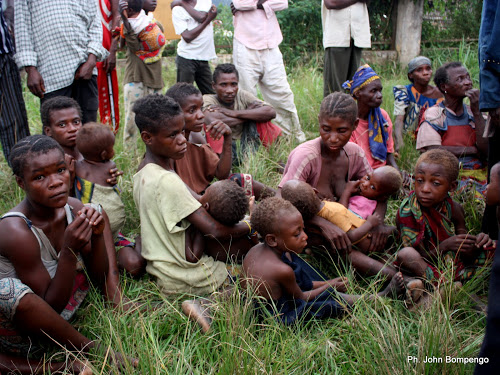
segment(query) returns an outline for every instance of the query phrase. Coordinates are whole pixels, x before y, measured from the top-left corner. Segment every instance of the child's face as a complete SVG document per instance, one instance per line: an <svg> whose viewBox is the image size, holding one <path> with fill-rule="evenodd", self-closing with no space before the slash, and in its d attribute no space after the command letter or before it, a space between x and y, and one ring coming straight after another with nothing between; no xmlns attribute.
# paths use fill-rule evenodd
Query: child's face
<svg viewBox="0 0 500 375"><path fill-rule="evenodd" d="M203 129L204 119L204 115L201 109L203 104L203 99L201 94L195 94L187 97L181 107L184 113L185 127L186 131L193 132L199 132Z"/></svg>
<svg viewBox="0 0 500 375"><path fill-rule="evenodd" d="M381 106L383 97L382 94L382 87L381 80L377 79L359 90L355 94L355 96L358 101L358 103L362 103L366 105L371 108L376 108Z"/></svg>
<svg viewBox="0 0 500 375"><path fill-rule="evenodd" d="M76 146L76 134L82 125L80 116L76 108L64 108L66 109L54 110L49 113L49 126L45 126L45 133L58 142L62 147L73 148Z"/></svg>
<svg viewBox="0 0 500 375"><path fill-rule="evenodd" d="M412 72L408 74L409 79L412 79L414 84L417 84L425 86L428 85L431 79L433 71L430 65L425 64L420 66Z"/></svg>
<svg viewBox="0 0 500 375"><path fill-rule="evenodd" d="M232 105L234 102L239 88L238 83L238 78L235 73L220 73L217 78L217 82L213 83L213 87L219 100L223 103L227 105Z"/></svg>
<svg viewBox="0 0 500 375"><path fill-rule="evenodd" d="M277 243L277 248L283 252L288 252L301 253L306 246L308 237L304 231L304 223L301 215L298 210L295 209L294 211L285 213L280 219L279 230L277 234L275 234Z"/></svg>
<svg viewBox="0 0 500 375"><path fill-rule="evenodd" d="M143 9L148 12L154 12L157 6L157 0L144 0L143 3Z"/></svg>
<svg viewBox="0 0 500 375"><path fill-rule="evenodd" d="M347 144L356 125L349 122L339 117L333 117L321 116L318 117L319 123L319 134L320 132L322 146L332 153L338 153Z"/></svg>
<svg viewBox="0 0 500 375"><path fill-rule="evenodd" d="M443 165L421 162L416 168L415 173L415 192L420 205L424 207L433 207L444 201L450 191L453 191L457 185L457 181L450 182Z"/></svg>
<svg viewBox="0 0 500 375"><path fill-rule="evenodd" d="M63 207L67 202L69 194L69 189L70 175L66 165L64 154L58 149L53 149L46 153L34 154L30 161L25 164L23 171L23 178L16 177L16 181L20 187L24 190L29 201L45 207L58 208Z"/></svg>
<svg viewBox="0 0 500 375"><path fill-rule="evenodd" d="M165 158L177 160L182 158L187 150L186 139L184 135L184 116L181 114L168 121L168 124L164 126L155 134L150 134L150 138L147 143L147 145L153 154Z"/></svg>
<svg viewBox="0 0 500 375"><path fill-rule="evenodd" d="M500 168L500 164L495 164L492 168L490 174L490 182L487 187L486 196L486 204L493 206L500 205L500 179L498 175Z"/></svg>
<svg viewBox="0 0 500 375"><path fill-rule="evenodd" d="M377 173L375 171L363 177L360 187L359 185L360 193L362 196L372 200L376 200L387 193L384 185L383 178L383 173Z"/></svg>

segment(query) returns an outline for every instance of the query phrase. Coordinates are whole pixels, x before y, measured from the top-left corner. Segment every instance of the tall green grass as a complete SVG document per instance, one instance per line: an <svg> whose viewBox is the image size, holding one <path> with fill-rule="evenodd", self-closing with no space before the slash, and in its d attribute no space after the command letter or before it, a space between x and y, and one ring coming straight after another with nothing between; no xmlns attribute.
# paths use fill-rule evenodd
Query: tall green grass
<svg viewBox="0 0 500 375"><path fill-rule="evenodd" d="M237 286L229 299L218 299L214 307L213 330L205 335L181 313L180 304L188 295L163 296L148 275L137 281L123 276L122 285L125 295L135 301L155 308L148 311L135 310L126 312L108 306L97 291L92 290L73 323L84 335L101 340L105 346L140 358L139 369L124 368L123 373L159 374L386 374L472 374L473 365L451 364L423 364L424 356L472 357L477 355L484 333L485 319L473 309L469 294L484 291L487 285L487 274L483 273L457 293L448 292L442 297L434 297L426 309L411 313L402 302L379 299L371 302L361 301L344 318L302 323L293 327L283 327L270 317L255 318L253 299L244 298ZM318 136L317 117L322 95L322 61L319 55L307 65L294 67L288 74L303 128L310 139ZM115 147L117 164L125 173L120 182L128 215L124 233L132 236L140 232L139 218L132 197L132 179L145 147L138 141L136 150L124 149L120 132ZM243 163L239 170L254 174L255 178L271 186L276 186L282 176L278 172L279 162L285 162L289 153L296 145L292 141L283 140L267 149L260 149ZM3 159L0 166L1 213L6 212L24 197L17 187ZM376 67L383 78L384 108L392 115L392 85L406 83L405 69L392 65ZM381 278L356 279L352 270L348 270L349 293L376 293L381 283ZM116 372L116 367L104 350L89 356L95 374ZM25 89L25 97L32 133L41 132L38 100ZM465 203L469 227L477 231L481 209L469 196L459 197ZM398 160L404 169L411 171L417 156L409 136ZM330 276L344 273L342 265L334 266L327 258L317 257L310 260ZM400 199L389 202L386 223L393 224ZM174 68L169 66L164 75L167 88L175 82ZM452 53L433 57L436 66L443 60L459 58ZM464 48L461 54L472 66L474 50ZM420 363L408 362L408 356L418 356Z"/></svg>

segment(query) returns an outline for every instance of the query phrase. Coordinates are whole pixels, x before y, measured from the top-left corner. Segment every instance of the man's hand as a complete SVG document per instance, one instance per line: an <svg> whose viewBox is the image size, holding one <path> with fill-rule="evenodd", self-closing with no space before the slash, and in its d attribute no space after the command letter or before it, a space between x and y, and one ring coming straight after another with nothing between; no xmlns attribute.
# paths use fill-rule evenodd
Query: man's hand
<svg viewBox="0 0 500 375"><path fill-rule="evenodd" d="M90 80L92 77L92 72L96 65L96 56L92 54L89 54L87 61L81 65L80 66L76 71L74 79L77 80L81 79L86 80Z"/></svg>
<svg viewBox="0 0 500 375"><path fill-rule="evenodd" d="M27 85L30 91L36 96L40 98L43 98L45 91L44 81L42 77L35 66L26 66L25 69L27 73Z"/></svg>
<svg viewBox="0 0 500 375"><path fill-rule="evenodd" d="M212 5L207 15L207 19L209 23L210 22L216 18L217 14L217 7L214 5Z"/></svg>
<svg viewBox="0 0 500 375"><path fill-rule="evenodd" d="M122 17L128 18L128 1L126 0L119 0L119 12Z"/></svg>
<svg viewBox="0 0 500 375"><path fill-rule="evenodd" d="M222 136L228 136L232 134L231 128L226 124L223 122L219 120L215 120L206 126L206 130L209 135L215 140L219 140Z"/></svg>

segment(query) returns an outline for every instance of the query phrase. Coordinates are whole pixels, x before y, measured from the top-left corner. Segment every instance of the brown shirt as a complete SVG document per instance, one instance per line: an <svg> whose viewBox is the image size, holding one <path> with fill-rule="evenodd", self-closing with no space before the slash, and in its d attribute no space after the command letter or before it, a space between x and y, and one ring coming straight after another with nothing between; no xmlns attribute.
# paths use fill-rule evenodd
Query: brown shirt
<svg viewBox="0 0 500 375"><path fill-rule="evenodd" d="M176 160L174 162L174 170L180 177L185 184L198 194L201 194L213 180L219 161L219 157L208 144L204 144L200 145L187 142L187 151L182 159Z"/></svg>

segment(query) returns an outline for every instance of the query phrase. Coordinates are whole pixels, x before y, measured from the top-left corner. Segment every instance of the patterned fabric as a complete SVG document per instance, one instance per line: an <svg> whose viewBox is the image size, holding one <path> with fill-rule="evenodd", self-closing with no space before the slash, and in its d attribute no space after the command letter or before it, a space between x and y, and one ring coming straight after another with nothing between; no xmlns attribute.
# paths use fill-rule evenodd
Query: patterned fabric
<svg viewBox="0 0 500 375"><path fill-rule="evenodd" d="M161 55L165 45L166 41L162 29L158 25L155 19L136 35L140 42L141 49L135 51L134 53L146 64L151 64L161 60ZM125 40L124 24L121 27L121 35Z"/></svg>
<svg viewBox="0 0 500 375"><path fill-rule="evenodd" d="M15 27L17 52L15 56L19 68L27 66L36 66L44 81L47 93L69 86L73 83L75 73L79 66L86 61L90 53L95 55L98 61L104 60L108 53L102 45L102 27L96 0L82 0L78 1L70 0L16 0L14 4L15 8ZM97 74L96 68L93 74Z"/></svg>
<svg viewBox="0 0 500 375"><path fill-rule="evenodd" d="M422 209L414 191L412 191L408 197L404 199L397 213L396 223L404 246L413 247L424 254L437 252L439 247L439 243L454 235L453 223L451 219L452 215L452 200L449 195L438 208L428 208Z"/></svg>
<svg viewBox="0 0 500 375"><path fill-rule="evenodd" d="M235 182L239 185L238 186L242 187L245 192L246 197L250 197L254 195L253 184L253 180L252 175L248 174L240 173L233 173L227 178L230 180Z"/></svg>
<svg viewBox="0 0 500 375"><path fill-rule="evenodd" d="M415 131L422 120L424 112L429 108L436 104L442 102L445 98L432 99L434 98L429 98L419 93L412 84L404 86L393 86L394 102L394 116L405 115L403 127L404 131Z"/></svg>
<svg viewBox="0 0 500 375"><path fill-rule="evenodd" d="M369 133L369 140L370 150L373 158L382 162L386 161L387 155L387 141L389 137L386 126L387 122L383 116L380 107L371 109L368 115ZM354 75L352 80L344 82L342 86L345 89L349 89L351 94L352 95L365 86L374 81L381 78L376 73L367 63L359 68Z"/></svg>

